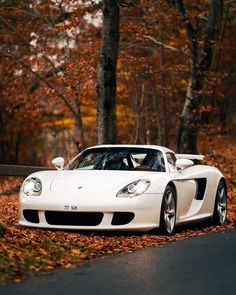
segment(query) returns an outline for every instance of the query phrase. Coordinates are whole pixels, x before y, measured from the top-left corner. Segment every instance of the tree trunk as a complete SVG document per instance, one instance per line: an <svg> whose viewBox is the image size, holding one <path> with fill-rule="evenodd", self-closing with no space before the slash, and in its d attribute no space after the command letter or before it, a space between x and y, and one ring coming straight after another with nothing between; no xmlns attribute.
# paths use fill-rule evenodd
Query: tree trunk
<svg viewBox="0 0 236 295"><path fill-rule="evenodd" d="M136 96L136 103L135 101L136 109L136 122L135 133L134 144L142 144L144 143L143 134L143 127L142 120L143 122L142 114L143 110L144 100L145 84L143 83L142 85L141 96L139 99L139 94L138 92L139 90L137 86L136 79L137 78L134 78L135 82Z"/></svg>
<svg viewBox="0 0 236 295"><path fill-rule="evenodd" d="M3 163L7 163L10 158L9 153L9 143L8 143L5 129L3 116L2 111L0 106L0 163L5 164Z"/></svg>
<svg viewBox="0 0 236 295"><path fill-rule="evenodd" d="M201 56L199 59L198 40L197 41L198 34L197 30L186 17L184 2L181 0L175 0L174 4L176 8L184 18L186 29L188 33L188 37L190 53L190 75L186 97L184 107L181 115L178 139L178 152L183 153L197 153L197 146L200 118L200 114L202 103L202 93L206 80L208 72L211 67L213 61L215 45L216 42L220 33L223 9L223 0L211 0L210 4L208 20L206 30L206 34Z"/></svg>
<svg viewBox="0 0 236 295"><path fill-rule="evenodd" d="M83 124L81 112L81 108L80 103L79 96L76 92L76 100L75 98L76 106L76 125L78 132L79 136L79 140L76 140L76 144L79 151L85 148L86 147L86 143L83 130Z"/></svg>
<svg viewBox="0 0 236 295"><path fill-rule="evenodd" d="M197 74L193 68L191 71L192 72L189 79L188 87L184 107L181 116L180 120L180 124L178 138L178 153L197 153L198 126L198 110L200 102L200 96L197 89L202 87L198 83L198 79Z"/></svg>
<svg viewBox="0 0 236 295"><path fill-rule="evenodd" d="M162 141L161 123L161 119L160 114L161 114L160 109L160 105L158 97L158 93L156 87L156 80L155 75L152 75L151 77L153 85L152 98L152 103L155 116L155 126L156 126L155 130L156 136L154 136L154 139L157 144L161 145Z"/></svg>
<svg viewBox="0 0 236 295"><path fill-rule="evenodd" d="M5 143L3 137L3 126L2 122L1 109L0 110L0 163L4 163L5 147Z"/></svg>
<svg viewBox="0 0 236 295"><path fill-rule="evenodd" d="M168 104L167 99L168 96L166 94L166 80L165 73L162 71L161 70L160 76L160 80L162 89L161 93L162 109L162 118L163 116L162 124L162 128L161 132L162 134L161 138L162 138L161 144L165 146L168 146L169 144L169 130L168 125L167 104ZM160 67L162 70L164 63L164 53L163 48L161 48L160 53Z"/></svg>
<svg viewBox="0 0 236 295"><path fill-rule="evenodd" d="M103 0L102 8L103 16L103 30L98 69L97 100L97 136L98 144L109 143L116 143L116 73L116 68L118 55L119 39L119 9L118 0Z"/></svg>
<svg viewBox="0 0 236 295"><path fill-rule="evenodd" d="M5 234L6 228L6 227L4 223L3 222L2 223L0 219L0 237L3 236L4 232Z"/></svg>

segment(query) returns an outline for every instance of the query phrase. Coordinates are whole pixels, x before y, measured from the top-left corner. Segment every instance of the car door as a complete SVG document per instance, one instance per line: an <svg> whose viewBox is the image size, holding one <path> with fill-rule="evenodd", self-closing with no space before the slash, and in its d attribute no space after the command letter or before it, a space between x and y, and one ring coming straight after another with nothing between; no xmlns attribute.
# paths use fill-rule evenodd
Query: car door
<svg viewBox="0 0 236 295"><path fill-rule="evenodd" d="M197 212L199 208L198 208L201 204L203 199L206 187L206 178L202 178L195 175L192 177L190 177L188 171L184 170L178 171L176 167L176 159L175 154L171 152L167 152L166 155L167 163L169 171L173 176L174 182L176 188L177 194L177 213L176 211L177 221L178 221L187 217L191 217L193 215Z"/></svg>
<svg viewBox="0 0 236 295"><path fill-rule="evenodd" d="M188 214L189 211L192 206L196 196L197 190L197 183L195 179L180 179L174 181L176 187L177 193L177 210L176 215L177 213L177 219L180 219Z"/></svg>

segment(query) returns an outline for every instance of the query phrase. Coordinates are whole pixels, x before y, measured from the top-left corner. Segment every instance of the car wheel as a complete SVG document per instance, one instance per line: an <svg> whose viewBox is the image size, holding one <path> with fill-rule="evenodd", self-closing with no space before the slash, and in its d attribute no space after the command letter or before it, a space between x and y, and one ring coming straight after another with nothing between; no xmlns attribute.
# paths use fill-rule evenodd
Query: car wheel
<svg viewBox="0 0 236 295"><path fill-rule="evenodd" d="M216 194L215 204L214 208L213 217L213 224L217 225L221 225L225 223L227 212L227 190L225 185L222 180L219 183Z"/></svg>
<svg viewBox="0 0 236 295"><path fill-rule="evenodd" d="M173 234L175 230L176 220L176 195L174 190L171 186L167 186L164 193L163 198L162 204L161 211L160 228L162 233L166 235L171 235Z"/></svg>

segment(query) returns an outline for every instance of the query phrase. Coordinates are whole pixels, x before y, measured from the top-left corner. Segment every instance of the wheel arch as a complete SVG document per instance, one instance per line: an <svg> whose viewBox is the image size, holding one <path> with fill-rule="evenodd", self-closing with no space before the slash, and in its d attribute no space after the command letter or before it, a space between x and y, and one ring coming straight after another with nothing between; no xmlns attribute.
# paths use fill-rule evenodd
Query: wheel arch
<svg viewBox="0 0 236 295"><path fill-rule="evenodd" d="M223 176L219 179L215 196L214 207L211 221L213 225L221 225L226 222L225 221L227 218L227 184L226 180ZM219 213L218 208L217 210L218 204L218 190L219 186L222 182L223 185L225 190L225 207L225 216L220 216L220 214L224 214L220 211L222 213ZM223 218L223 221L220 219ZM221 206L220 206L221 208L223 207Z"/></svg>
<svg viewBox="0 0 236 295"><path fill-rule="evenodd" d="M219 180L218 186L221 181L223 184L224 184L226 192L226 198L228 193L227 186L227 182L225 178L225 177L222 176ZM215 197L216 199L216 196Z"/></svg>
<svg viewBox="0 0 236 295"><path fill-rule="evenodd" d="M178 205L177 190L175 185L173 181L171 181L167 184L166 188L168 186L172 187L173 191L174 189L175 195L176 209L176 213L177 211Z"/></svg>
<svg viewBox="0 0 236 295"><path fill-rule="evenodd" d="M160 219L159 222L160 232L164 234L165 235L172 235L175 231L176 221L177 203L177 192L176 187L173 181L169 181L166 185L165 190L163 194L163 197L161 207ZM164 197L168 187L172 189L174 193L172 194L174 198L175 202L175 215L174 228L173 228L171 233L169 232L168 231L164 225L164 218L163 213L164 215L163 207Z"/></svg>
<svg viewBox="0 0 236 295"><path fill-rule="evenodd" d="M177 190L175 185L173 181L171 181L166 185L172 187L175 193L175 198L177 203Z"/></svg>
<svg viewBox="0 0 236 295"><path fill-rule="evenodd" d="M227 182L225 178L223 177L221 177L219 181L219 182L222 181L225 186L226 191L227 193Z"/></svg>
<svg viewBox="0 0 236 295"><path fill-rule="evenodd" d="M226 193L227 195L227 182L224 176L223 176L221 177L220 177L217 184L216 185L216 192L217 192L218 186L221 181L223 183L225 187ZM218 194L215 194L214 201L215 204L216 196Z"/></svg>

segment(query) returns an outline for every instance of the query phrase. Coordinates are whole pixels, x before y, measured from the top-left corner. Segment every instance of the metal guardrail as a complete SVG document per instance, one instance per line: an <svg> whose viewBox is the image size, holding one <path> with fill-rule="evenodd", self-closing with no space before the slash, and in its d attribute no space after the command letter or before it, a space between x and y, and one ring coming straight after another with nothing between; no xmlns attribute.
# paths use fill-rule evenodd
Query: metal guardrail
<svg viewBox="0 0 236 295"><path fill-rule="evenodd" d="M3 176L20 176L25 177L32 173L39 171L50 170L54 170L54 168L50 167L46 167L30 166L12 165L8 165L0 164L0 175Z"/></svg>

